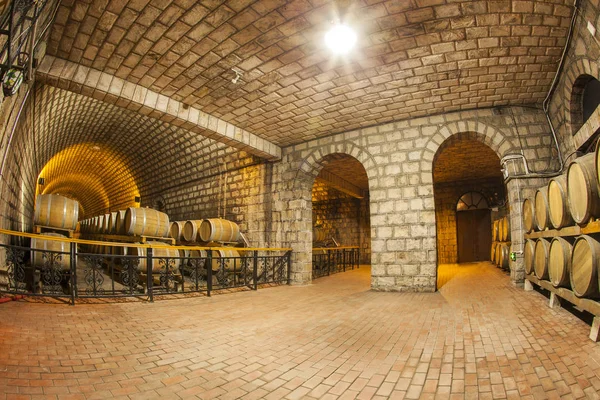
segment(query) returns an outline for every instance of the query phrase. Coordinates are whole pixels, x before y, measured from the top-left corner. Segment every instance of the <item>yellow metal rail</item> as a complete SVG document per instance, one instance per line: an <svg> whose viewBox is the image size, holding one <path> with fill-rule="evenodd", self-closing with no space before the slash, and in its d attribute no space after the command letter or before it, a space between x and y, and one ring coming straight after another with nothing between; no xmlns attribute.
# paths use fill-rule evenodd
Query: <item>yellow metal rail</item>
<svg viewBox="0 0 600 400"><path fill-rule="evenodd" d="M314 251L316 250L318 251L327 250L331 250L350 249L359 249L359 247L357 246L342 246L338 247L329 247L319 248L315 248L311 249Z"/></svg>
<svg viewBox="0 0 600 400"><path fill-rule="evenodd" d="M153 245L133 243L115 242L111 242L69 238L63 238L51 236L44 236L44 240L91 245L97 245L113 247L126 247L149 248L163 248L187 250L228 250L235 249L241 251L291 251L293 248L270 248L226 247L185 246L163 245ZM8 230L4 229L0 229L0 234L4 234L14 236L28 238L40 238L41 234L37 234Z"/></svg>

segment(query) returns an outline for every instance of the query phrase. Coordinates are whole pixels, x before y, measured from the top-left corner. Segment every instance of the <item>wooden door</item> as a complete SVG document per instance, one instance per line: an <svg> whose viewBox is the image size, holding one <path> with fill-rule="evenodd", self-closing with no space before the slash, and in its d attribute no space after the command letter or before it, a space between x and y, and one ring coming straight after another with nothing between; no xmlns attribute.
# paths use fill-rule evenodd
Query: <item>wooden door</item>
<svg viewBox="0 0 600 400"><path fill-rule="evenodd" d="M489 209L476 209L478 210L457 211L457 226L458 262L472 262L489 260L490 255L491 237L491 217Z"/></svg>

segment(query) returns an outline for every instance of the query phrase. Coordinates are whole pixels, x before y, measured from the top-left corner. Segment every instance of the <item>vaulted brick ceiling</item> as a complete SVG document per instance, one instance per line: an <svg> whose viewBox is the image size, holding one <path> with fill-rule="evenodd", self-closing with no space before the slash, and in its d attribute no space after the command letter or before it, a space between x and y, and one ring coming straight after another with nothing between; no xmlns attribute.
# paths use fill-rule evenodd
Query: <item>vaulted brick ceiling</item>
<svg viewBox="0 0 600 400"><path fill-rule="evenodd" d="M174 184L181 184L219 172L223 162L232 161L226 156L237 153L235 149L167 123L88 97L38 83L35 90L35 106L30 109L34 122L34 139L36 165L45 182L41 189L42 193L59 193L75 199L81 203L85 218L134 205L134 197L141 194L144 202L144 196L158 196ZM245 153L241 151L240 156L244 159Z"/></svg>
<svg viewBox="0 0 600 400"><path fill-rule="evenodd" d="M436 154L433 165L434 168L433 173L434 183L443 183L493 178L496 179L502 179L500 160L496 153L490 147L469 136L474 136L467 133L450 138L444 142Z"/></svg>
<svg viewBox="0 0 600 400"><path fill-rule="evenodd" d="M548 90L563 46L572 9L570 0L536 1L470 1L436 0L345 1L271 0L252 1L138 0L63 0L51 33L49 53L117 76L201 109L282 146L334 133L391 121L462 109L510 104L539 104ZM323 46L323 34L337 17L358 29L359 43L354 52L345 58L334 58ZM244 73L237 85L231 82L234 67Z"/></svg>

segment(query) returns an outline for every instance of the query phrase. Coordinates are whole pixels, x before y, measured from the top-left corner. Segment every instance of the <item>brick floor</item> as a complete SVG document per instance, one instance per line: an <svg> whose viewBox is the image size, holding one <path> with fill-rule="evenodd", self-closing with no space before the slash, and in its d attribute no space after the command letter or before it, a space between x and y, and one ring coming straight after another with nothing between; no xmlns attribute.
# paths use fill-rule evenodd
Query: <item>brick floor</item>
<svg viewBox="0 0 600 400"><path fill-rule="evenodd" d="M70 306L21 302L0 304L0 399L28 398L101 399L112 397L139 399L201 398L293 399L470 398L491 399L600 398L600 345L588 340L589 326L564 310L550 310L543 295L512 287L507 276L487 263L440 267L441 290L435 294L387 293L369 291L370 271L368 267L322 279L307 287L281 287L215 296L144 303L130 303Z"/></svg>

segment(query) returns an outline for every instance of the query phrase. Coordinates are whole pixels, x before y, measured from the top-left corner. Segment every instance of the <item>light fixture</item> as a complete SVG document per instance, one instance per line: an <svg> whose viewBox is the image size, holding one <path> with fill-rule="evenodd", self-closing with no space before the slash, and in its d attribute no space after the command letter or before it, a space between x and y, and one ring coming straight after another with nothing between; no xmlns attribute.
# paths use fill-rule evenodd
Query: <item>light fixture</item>
<svg viewBox="0 0 600 400"><path fill-rule="evenodd" d="M96 145L92 145L94 146L91 146L91 149L95 151L99 151L100 149L100 147Z"/></svg>
<svg viewBox="0 0 600 400"><path fill-rule="evenodd" d="M349 52L355 45L357 40L357 36L355 32L349 27L345 25L338 23L333 26L325 35L325 43L334 53L339 54L344 54Z"/></svg>
<svg viewBox="0 0 600 400"><path fill-rule="evenodd" d="M134 198L134 202L139 203L141 202L141 197L139 196L135 196Z"/></svg>
<svg viewBox="0 0 600 400"><path fill-rule="evenodd" d="M230 81L234 84L237 84L239 80L242 76L242 71L236 68L232 68L232 71L235 72L236 76Z"/></svg>
<svg viewBox="0 0 600 400"><path fill-rule="evenodd" d="M38 178L38 185L44 185L45 183L45 179L43 177L39 177L41 178Z"/></svg>

